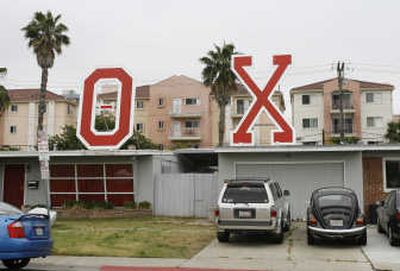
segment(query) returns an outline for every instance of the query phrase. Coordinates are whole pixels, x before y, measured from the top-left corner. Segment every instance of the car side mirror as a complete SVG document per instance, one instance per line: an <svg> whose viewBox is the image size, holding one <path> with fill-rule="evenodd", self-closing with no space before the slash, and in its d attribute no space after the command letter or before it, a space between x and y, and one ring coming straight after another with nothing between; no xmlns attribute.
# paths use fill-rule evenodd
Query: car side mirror
<svg viewBox="0 0 400 271"><path fill-rule="evenodd" d="M289 190L284 190L284 194L283 192L284 196L290 196L290 194Z"/></svg>

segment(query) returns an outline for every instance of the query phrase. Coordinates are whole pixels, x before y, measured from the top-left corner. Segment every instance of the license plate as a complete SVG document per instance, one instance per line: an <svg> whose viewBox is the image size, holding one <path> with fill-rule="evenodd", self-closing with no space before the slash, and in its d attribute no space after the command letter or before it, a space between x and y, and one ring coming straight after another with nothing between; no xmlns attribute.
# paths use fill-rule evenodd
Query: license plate
<svg viewBox="0 0 400 271"><path fill-rule="evenodd" d="M44 229L41 227L36 227L35 230L35 235L39 236L43 236L44 234Z"/></svg>
<svg viewBox="0 0 400 271"><path fill-rule="evenodd" d="M240 219L241 218L251 218L252 216L252 212L250 211L239 211L238 215Z"/></svg>
<svg viewBox="0 0 400 271"><path fill-rule="evenodd" d="M330 225L336 227L342 227L343 225L343 220L330 220Z"/></svg>

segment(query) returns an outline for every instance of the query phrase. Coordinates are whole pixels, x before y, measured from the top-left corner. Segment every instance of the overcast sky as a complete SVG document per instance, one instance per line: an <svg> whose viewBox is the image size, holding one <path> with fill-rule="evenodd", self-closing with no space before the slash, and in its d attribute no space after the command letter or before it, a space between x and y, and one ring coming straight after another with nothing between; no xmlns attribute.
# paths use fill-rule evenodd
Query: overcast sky
<svg viewBox="0 0 400 271"><path fill-rule="evenodd" d="M239 51L254 56L255 68L251 71L260 84L264 84L272 69L272 54L293 54L292 65L281 82L281 90L287 95L290 88L320 80L331 78L336 75L332 64L340 60L348 62L346 77L362 80L394 84L396 88L394 97L395 103L395 113L400 113L400 62L400 25L399 20L400 0L377 1L373 0L332 0L292 1L274 0L253 1L215 0L181 1L91 0L67 1L45 0L0 0L0 16L1 20L0 65L8 67L8 74L0 82L10 88L39 87L41 73L31 49L27 49L27 44L20 29L30 21L35 11L50 11L62 14L62 20L70 29L71 43L56 60L54 68L50 70L49 89L58 92L69 89L78 90L83 79L96 67L113 66L124 66L132 75L136 85L152 83L175 74L184 74L200 80L202 67L198 60L214 43L233 42Z"/></svg>

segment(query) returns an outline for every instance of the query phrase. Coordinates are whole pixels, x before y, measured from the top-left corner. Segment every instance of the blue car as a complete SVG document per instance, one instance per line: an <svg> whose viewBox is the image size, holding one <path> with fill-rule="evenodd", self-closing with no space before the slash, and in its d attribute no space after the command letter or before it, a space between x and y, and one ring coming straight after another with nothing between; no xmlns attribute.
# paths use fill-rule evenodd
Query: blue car
<svg viewBox="0 0 400 271"><path fill-rule="evenodd" d="M19 269L25 267L29 262L31 258L45 257L51 254L52 244L50 229L49 217L41 214L25 214L18 209L6 203L0 202L0 259L7 268L12 269Z"/></svg>

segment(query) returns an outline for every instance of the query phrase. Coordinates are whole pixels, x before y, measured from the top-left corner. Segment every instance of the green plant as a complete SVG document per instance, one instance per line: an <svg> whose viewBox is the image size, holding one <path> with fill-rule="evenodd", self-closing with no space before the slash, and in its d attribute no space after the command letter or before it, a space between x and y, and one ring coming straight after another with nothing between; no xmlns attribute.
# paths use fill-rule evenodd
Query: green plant
<svg viewBox="0 0 400 271"><path fill-rule="evenodd" d="M211 94L218 104L219 110L219 125L218 123L219 138L218 145L222 147L225 131L225 107L229 104L232 93L237 89L235 74L231 71L231 59L233 55L237 53L233 44L227 44L223 43L222 47L214 45L214 50L210 50L205 57L200 58L200 62L204 65L202 72L202 79L204 85L211 88Z"/></svg>
<svg viewBox="0 0 400 271"><path fill-rule="evenodd" d="M356 137L352 136L354 137L345 137L344 140L344 142L342 143L347 144L357 144L359 142L360 138ZM331 140L332 144L334 144L338 145L342 142L341 141L340 137L332 137Z"/></svg>
<svg viewBox="0 0 400 271"><path fill-rule="evenodd" d="M384 137L388 139L390 143L399 143L400 141L400 122L391 122L389 123L388 124L387 131Z"/></svg>
<svg viewBox="0 0 400 271"><path fill-rule="evenodd" d="M125 202L123 206L125 207L123 208L130 209L137 209L138 206L137 205L135 201L127 201L129 202Z"/></svg>
<svg viewBox="0 0 400 271"><path fill-rule="evenodd" d="M76 136L76 128L70 125L65 125L62 130L62 133L60 134L55 135L49 138L49 149L52 150L68 150L85 149L84 145L81 142Z"/></svg>
<svg viewBox="0 0 400 271"><path fill-rule="evenodd" d="M142 201L141 203L140 201L138 205L139 209L143 209L147 210L151 209L151 203L147 201Z"/></svg>

